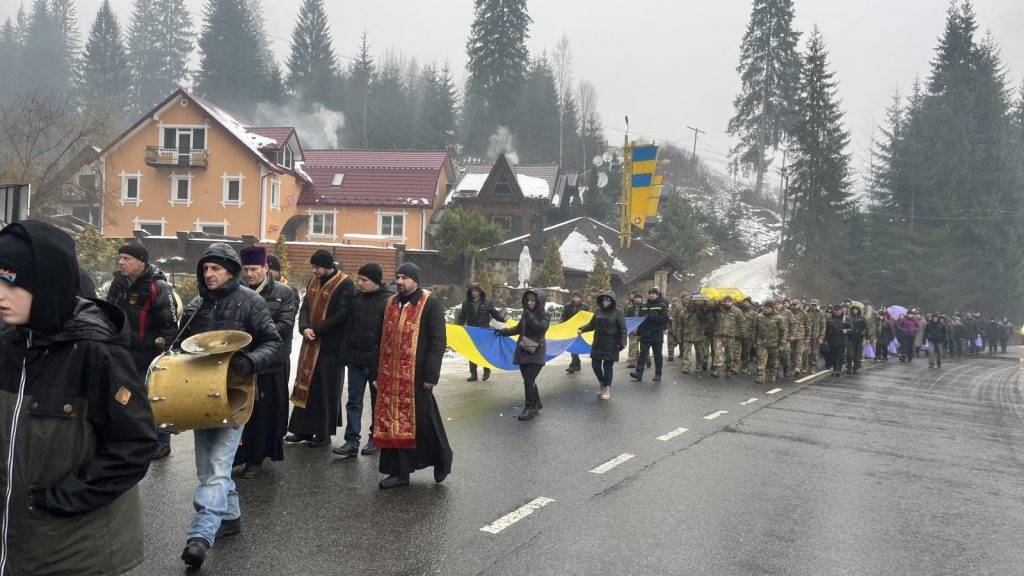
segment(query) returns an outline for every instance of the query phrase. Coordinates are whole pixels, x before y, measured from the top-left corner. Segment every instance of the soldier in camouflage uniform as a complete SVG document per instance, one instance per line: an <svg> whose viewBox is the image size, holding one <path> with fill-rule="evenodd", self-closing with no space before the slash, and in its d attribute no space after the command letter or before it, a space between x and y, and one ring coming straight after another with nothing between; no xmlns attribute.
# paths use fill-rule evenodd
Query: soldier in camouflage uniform
<svg viewBox="0 0 1024 576"><path fill-rule="evenodd" d="M751 300L748 296L739 304L744 317L744 327L741 339L741 372L744 374L750 374L750 364L756 352L756 345L754 341L754 336L758 313L754 308Z"/></svg>
<svg viewBox="0 0 1024 576"><path fill-rule="evenodd" d="M677 308L673 316L672 329L681 345L680 356L682 364L682 373L689 374L692 366L694 370L698 375L703 373L704 353L705 346L706 316L704 311L696 307L692 300L687 299L684 305Z"/></svg>
<svg viewBox="0 0 1024 576"><path fill-rule="evenodd" d="M624 312L626 317L641 317L646 315L644 308L644 301L643 294L636 289L631 292L630 300L626 307ZM633 369L636 367L636 363L639 352L639 337L635 330L628 337L628 345L627 368Z"/></svg>
<svg viewBox="0 0 1024 576"><path fill-rule="evenodd" d="M727 377L739 373L740 353L739 347L744 325L744 317L742 312L737 308L733 306L733 298L727 294L723 299L716 316L716 323L714 331L714 356L711 377L717 378L722 367L725 366Z"/></svg>
<svg viewBox="0 0 1024 576"><path fill-rule="evenodd" d="M791 311L793 318L793 331L790 335L790 366L793 370L794 378L799 378L803 373L802 369L804 356L807 345L807 337L809 317L803 308L800 300L794 299L791 304Z"/></svg>
<svg viewBox="0 0 1024 576"><path fill-rule="evenodd" d="M812 374L817 371L819 350L824 341L827 318L826 314L820 309L820 301L813 298L810 302L809 308L806 312L807 318L807 333L808 347L806 361L802 371L808 374Z"/></svg>
<svg viewBox="0 0 1024 576"><path fill-rule="evenodd" d="M790 359L791 337L794 326L794 319L790 307L790 300L787 298L781 302L777 302L775 307L777 315L783 320L786 330L786 336L782 345L779 346L778 354L779 358L778 365L782 370L782 378L788 377L788 370Z"/></svg>
<svg viewBox="0 0 1024 576"><path fill-rule="evenodd" d="M757 318L755 333L758 359L756 384L773 384L777 378L779 357L779 352L787 343L785 319L777 312L772 302L768 300L762 308L762 312Z"/></svg>
<svg viewBox="0 0 1024 576"><path fill-rule="evenodd" d="M667 339L667 361L671 362L674 361L675 349L679 346L679 342L676 336L676 331L673 326L672 323L677 311L681 306L679 297L674 297L670 299L669 316L670 320L666 335Z"/></svg>

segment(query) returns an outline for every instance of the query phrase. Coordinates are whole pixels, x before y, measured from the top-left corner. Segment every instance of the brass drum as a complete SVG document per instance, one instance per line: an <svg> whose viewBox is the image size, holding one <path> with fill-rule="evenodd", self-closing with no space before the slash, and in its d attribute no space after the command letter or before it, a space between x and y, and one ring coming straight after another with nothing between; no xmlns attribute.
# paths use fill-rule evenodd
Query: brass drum
<svg viewBox="0 0 1024 576"><path fill-rule="evenodd" d="M177 432L188 430L234 427L244 425L252 414L255 397L255 376L245 377L239 376L228 368L233 352L218 354L165 354L154 360L147 373L147 389L157 427L162 431Z"/></svg>

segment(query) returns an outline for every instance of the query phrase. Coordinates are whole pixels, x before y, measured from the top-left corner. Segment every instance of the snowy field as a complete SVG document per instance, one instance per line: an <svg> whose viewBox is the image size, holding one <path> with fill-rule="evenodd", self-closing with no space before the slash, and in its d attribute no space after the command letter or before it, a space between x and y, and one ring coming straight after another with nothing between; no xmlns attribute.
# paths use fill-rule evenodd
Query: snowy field
<svg viewBox="0 0 1024 576"><path fill-rule="evenodd" d="M737 288L756 301L762 301L772 296L776 287L781 284L778 278L776 264L776 252L772 251L751 260L729 263L717 269L702 280L702 286L726 287Z"/></svg>

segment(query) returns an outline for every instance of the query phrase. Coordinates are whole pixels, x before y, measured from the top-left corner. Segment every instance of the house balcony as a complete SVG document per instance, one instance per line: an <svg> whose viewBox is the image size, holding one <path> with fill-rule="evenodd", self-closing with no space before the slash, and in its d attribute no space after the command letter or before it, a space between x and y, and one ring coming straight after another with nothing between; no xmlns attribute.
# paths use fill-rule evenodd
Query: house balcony
<svg viewBox="0 0 1024 576"><path fill-rule="evenodd" d="M146 164L152 167L159 168L204 169L208 166L208 149L192 149L185 151L173 148L165 148L157 146L146 146Z"/></svg>

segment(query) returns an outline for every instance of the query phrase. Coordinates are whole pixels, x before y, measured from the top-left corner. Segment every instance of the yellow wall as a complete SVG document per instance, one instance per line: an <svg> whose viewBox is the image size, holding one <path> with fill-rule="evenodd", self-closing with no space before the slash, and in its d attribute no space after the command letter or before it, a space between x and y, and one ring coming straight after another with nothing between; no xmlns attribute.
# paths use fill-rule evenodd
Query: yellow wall
<svg viewBox="0 0 1024 576"><path fill-rule="evenodd" d="M135 219L150 221L164 221L164 235L172 236L178 231L196 231L196 221L218 223L227 220L226 233L231 236L252 235L259 237L261 173L267 173L248 147L242 145L226 130L206 118L205 114L193 104L181 107L177 98L157 118L149 121L107 153L104 162L103 234L108 237L127 237L133 234ZM206 147L209 151L207 168L187 169L150 167L145 163L146 146L162 145L161 125L206 125ZM295 207L288 208L286 200L290 193L297 197L298 184L291 174L273 175L280 178L282 186L282 207L279 211L268 208L266 212L267 223L284 221L294 213ZM172 175L191 175L191 205L171 204ZM232 176L242 174L242 206L222 205L225 174ZM140 203L122 202L122 174L140 174ZM266 187L265 201L269 206L269 183L263 182Z"/></svg>

